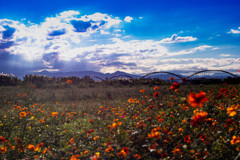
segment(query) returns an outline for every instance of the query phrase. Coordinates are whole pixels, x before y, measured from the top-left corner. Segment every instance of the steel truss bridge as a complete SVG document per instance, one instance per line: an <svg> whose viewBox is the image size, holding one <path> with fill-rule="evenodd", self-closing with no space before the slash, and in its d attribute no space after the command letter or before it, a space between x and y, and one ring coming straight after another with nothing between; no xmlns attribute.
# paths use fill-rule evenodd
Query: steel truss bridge
<svg viewBox="0 0 240 160"><path fill-rule="evenodd" d="M233 78L240 78L240 76L227 71L221 70L203 70L191 74L188 76L179 75L175 73L164 71L152 72L139 77L140 78L133 78L132 76L128 75L117 75L104 79L100 77L94 76L89 76L92 78L97 79L101 81L105 80L124 79L157 79L166 80L170 80L170 78L176 80L176 81L184 79L188 81L195 80L204 80L219 79L224 80L222 79Z"/></svg>

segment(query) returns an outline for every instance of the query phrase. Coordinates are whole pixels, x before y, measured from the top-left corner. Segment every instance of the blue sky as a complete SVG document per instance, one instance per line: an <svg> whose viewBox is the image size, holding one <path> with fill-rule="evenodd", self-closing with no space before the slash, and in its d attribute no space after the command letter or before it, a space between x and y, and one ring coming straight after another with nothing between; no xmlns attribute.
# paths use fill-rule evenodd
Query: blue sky
<svg viewBox="0 0 240 160"><path fill-rule="evenodd" d="M180 73L198 71L204 69L221 69L237 73L240 68L240 2L236 0L220 1L211 1L203 0L199 1L175 0L164 1L160 0L147 0L149 1L133 0L129 1L123 0L93 0L89 1L73 0L51 0L33 1L0 0L0 72L9 73L22 73L45 70L52 71L84 71L89 70L98 71L106 73L109 72L122 71L130 73L141 74L156 71L172 71Z"/></svg>

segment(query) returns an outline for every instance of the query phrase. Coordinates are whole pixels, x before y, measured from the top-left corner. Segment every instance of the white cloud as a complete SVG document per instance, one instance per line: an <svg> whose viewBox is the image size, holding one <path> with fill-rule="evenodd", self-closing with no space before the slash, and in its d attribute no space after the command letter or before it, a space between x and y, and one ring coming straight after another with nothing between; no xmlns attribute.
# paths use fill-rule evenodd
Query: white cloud
<svg viewBox="0 0 240 160"><path fill-rule="evenodd" d="M215 47L213 48L211 49L213 50L219 50L221 48Z"/></svg>
<svg viewBox="0 0 240 160"><path fill-rule="evenodd" d="M111 33L103 30L100 30L100 33L103 35L107 35Z"/></svg>
<svg viewBox="0 0 240 160"><path fill-rule="evenodd" d="M132 17L128 16L126 16L124 20L124 21L129 23L134 19Z"/></svg>
<svg viewBox="0 0 240 160"><path fill-rule="evenodd" d="M61 18L67 18L78 15L81 13L78 11L68 10L70 11L66 11L62 12L59 14Z"/></svg>
<svg viewBox="0 0 240 160"><path fill-rule="evenodd" d="M103 25L108 29L111 27L119 25L119 24L123 21L118 18L120 17L114 17L110 15L106 14L98 13L94 13L96 14L82 16L82 17L78 19L76 20L90 21L101 22L105 22L107 23Z"/></svg>
<svg viewBox="0 0 240 160"><path fill-rule="evenodd" d="M223 57L228 57L232 55L230 54L221 54L218 56Z"/></svg>
<svg viewBox="0 0 240 160"><path fill-rule="evenodd" d="M196 47L189 49L185 50L181 50L181 51L171 53L172 56L179 55L190 54L200 51L204 51L209 48L212 48L212 46L207 45L204 45Z"/></svg>
<svg viewBox="0 0 240 160"><path fill-rule="evenodd" d="M239 26L237 30L232 29L227 33L232 34L240 34L240 28Z"/></svg>
<svg viewBox="0 0 240 160"><path fill-rule="evenodd" d="M198 39L191 36L181 37L182 36L177 36L177 34L173 34L170 38L166 38L160 41L160 43L175 43L186 42L195 41Z"/></svg>

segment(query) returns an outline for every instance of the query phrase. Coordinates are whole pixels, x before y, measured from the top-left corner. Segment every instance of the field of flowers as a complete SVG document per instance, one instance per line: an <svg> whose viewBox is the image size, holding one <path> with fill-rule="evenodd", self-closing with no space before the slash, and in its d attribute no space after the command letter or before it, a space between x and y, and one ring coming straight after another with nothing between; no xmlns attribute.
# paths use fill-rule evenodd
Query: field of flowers
<svg viewBox="0 0 240 160"><path fill-rule="evenodd" d="M73 160L84 159L91 159L95 160L100 159L166 159L240 159L240 113L240 85L230 85L225 83L220 85L204 86L202 85L192 86L188 84L180 84L176 82L168 86L161 86L137 88L136 95L129 97L127 92L122 92L111 97L95 103L93 98L88 104L83 105L75 99L77 92L73 92L75 87L71 85L71 81L67 81L67 86L64 96L74 99L67 103L52 99L53 103L42 101L34 97L34 93L38 92L39 96L50 96L50 92L43 92L31 85L25 86L21 88L21 93L17 90L14 92L15 98L6 98L1 107L0 122L0 159L69 159ZM114 101L115 97L124 97L119 101Z"/></svg>

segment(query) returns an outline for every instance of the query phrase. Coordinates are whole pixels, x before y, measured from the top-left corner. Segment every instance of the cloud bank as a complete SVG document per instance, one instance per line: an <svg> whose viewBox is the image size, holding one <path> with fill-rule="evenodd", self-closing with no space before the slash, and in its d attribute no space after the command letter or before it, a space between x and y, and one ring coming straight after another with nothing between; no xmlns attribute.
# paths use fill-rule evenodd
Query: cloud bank
<svg viewBox="0 0 240 160"><path fill-rule="evenodd" d="M0 19L0 71L5 72L19 72L47 70L52 71L78 71L91 70L105 72L110 72L121 71L138 74L162 70L168 71L173 70L183 70L218 69L239 69L240 59L226 58L227 59L201 58L189 59L180 57L176 60L176 56L180 56L194 54L200 54L204 51L215 51L216 47L204 44L191 47L186 47L186 49L172 51L169 47L165 46L166 43L179 43L196 41L197 38L190 36L182 37L174 34L169 38L158 40L140 40L125 34L124 27L124 23L134 23L134 18L127 16L122 20L118 17L107 14L100 13L96 13L89 15L81 15L79 11L65 11L52 17L48 17L40 24L27 23L6 19ZM222 57L228 57L225 55L219 55Z"/></svg>

